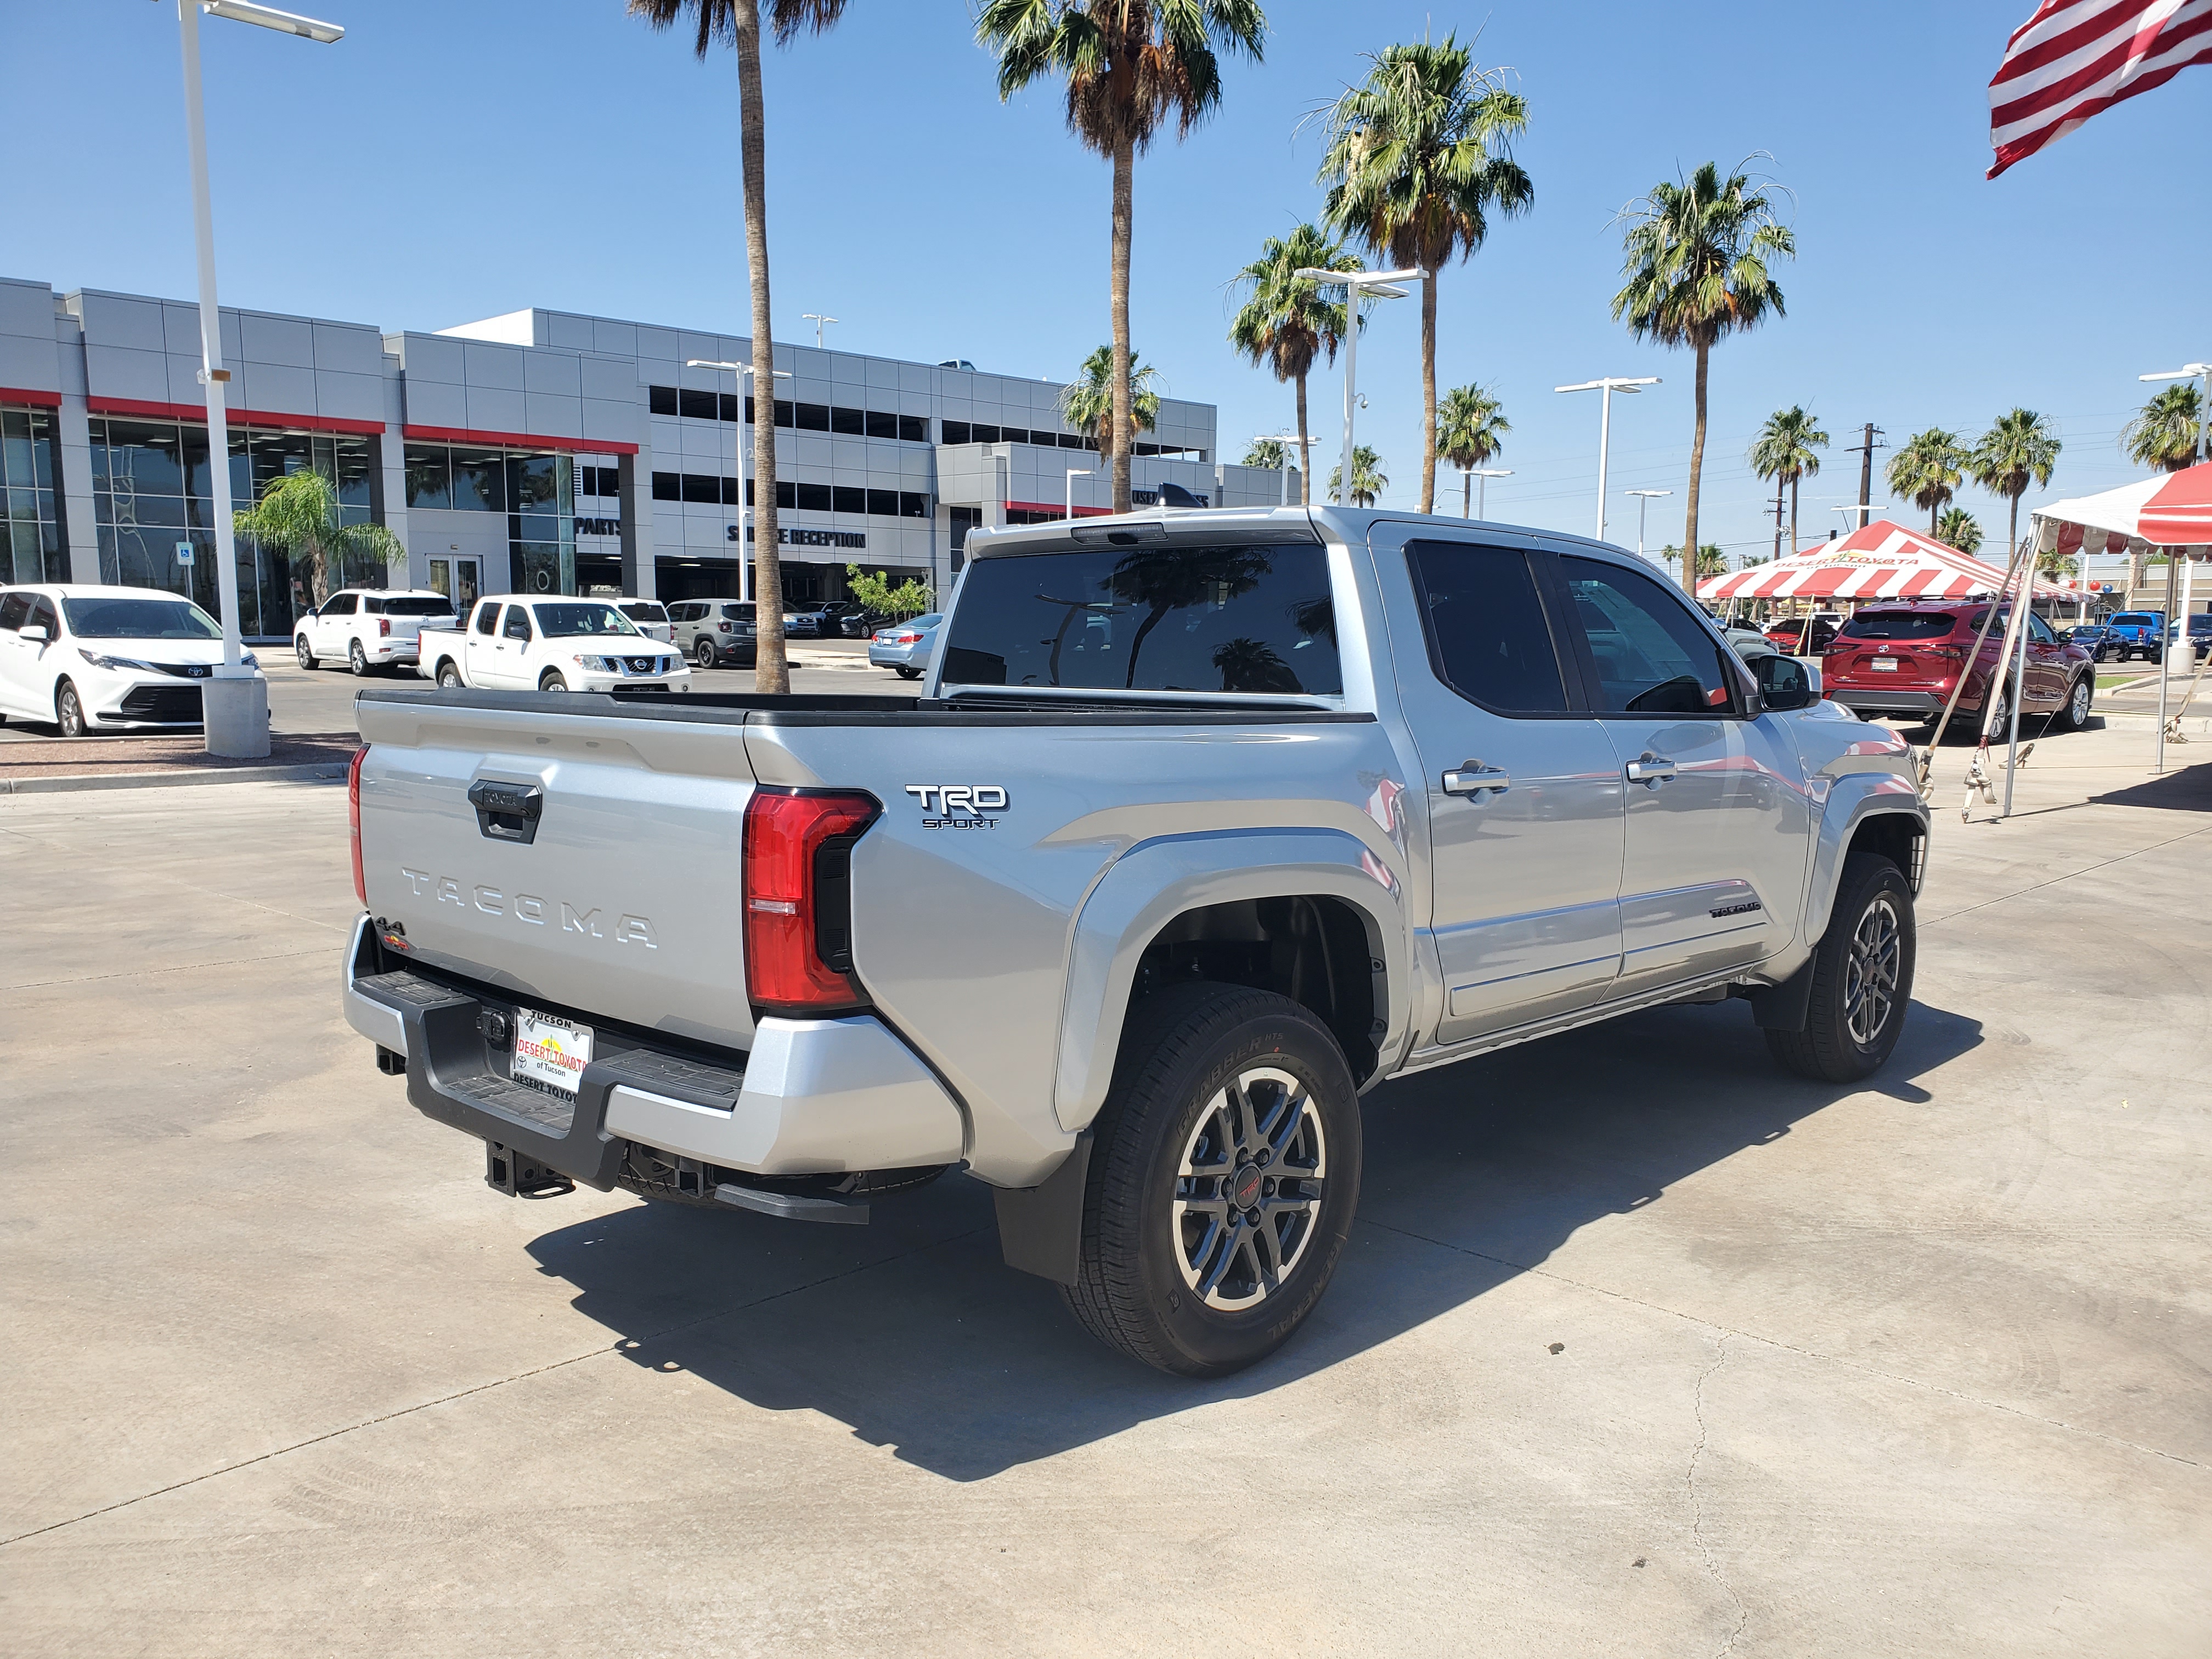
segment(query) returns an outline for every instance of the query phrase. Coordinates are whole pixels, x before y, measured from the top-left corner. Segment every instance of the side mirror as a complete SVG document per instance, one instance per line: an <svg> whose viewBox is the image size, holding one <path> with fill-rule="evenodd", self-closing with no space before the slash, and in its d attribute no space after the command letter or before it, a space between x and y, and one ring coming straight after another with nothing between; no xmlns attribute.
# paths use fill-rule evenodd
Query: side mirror
<svg viewBox="0 0 2212 1659"><path fill-rule="evenodd" d="M21 628L19 632L19 637L26 641L41 644L48 642L51 637L49 629L44 624L34 624Z"/></svg>
<svg viewBox="0 0 2212 1659"><path fill-rule="evenodd" d="M1776 654L1759 658L1752 665L1759 682L1763 705L1770 712L1783 712L1806 708L1821 700L1820 676L1819 669L1792 657Z"/></svg>

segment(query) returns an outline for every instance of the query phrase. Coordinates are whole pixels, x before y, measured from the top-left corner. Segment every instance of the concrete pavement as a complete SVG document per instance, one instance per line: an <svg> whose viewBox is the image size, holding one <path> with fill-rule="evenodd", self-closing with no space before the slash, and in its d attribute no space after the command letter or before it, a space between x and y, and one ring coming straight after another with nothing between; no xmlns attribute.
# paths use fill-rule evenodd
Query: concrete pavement
<svg viewBox="0 0 2212 1659"><path fill-rule="evenodd" d="M2148 781L2147 721L2039 743L2008 823L1958 821L1963 749L1942 752L1914 1019L1892 1065L1866 1089L1816 1087L1774 1069L1741 1005L1668 1009L1391 1085L1369 1097L1369 1178L1352 1248L1314 1324L1269 1364L1199 1387L1133 1368L1079 1334L1048 1285L1000 1265L983 1190L951 1177L849 1230L649 1207L620 1194L510 1201L483 1187L477 1145L418 1116L336 1013L336 951L351 913L342 789L280 785L0 801L0 1032L9 1082L0 1573L7 1654L966 1653L1446 1653L2200 1655L2212 1644L2212 1299L2205 1291L2212 1132L2203 1078L2212 1058L2212 764ZM2129 963L2109 969L2110 916L2126 920Z"/></svg>

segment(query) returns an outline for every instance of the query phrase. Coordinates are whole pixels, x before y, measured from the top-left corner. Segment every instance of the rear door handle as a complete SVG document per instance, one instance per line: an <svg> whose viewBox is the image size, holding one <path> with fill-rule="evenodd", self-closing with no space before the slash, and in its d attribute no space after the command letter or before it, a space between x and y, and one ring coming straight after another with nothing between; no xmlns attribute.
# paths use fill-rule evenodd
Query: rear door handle
<svg viewBox="0 0 2212 1659"><path fill-rule="evenodd" d="M1512 779L1504 769L1486 767L1480 760L1463 763L1462 768L1444 772L1441 781L1443 792L1448 794L1474 797L1480 801L1485 791L1504 793L1512 787Z"/></svg>
<svg viewBox="0 0 2212 1659"><path fill-rule="evenodd" d="M1676 775L1676 764L1670 759L1647 756L1626 764L1626 776L1631 782L1643 782L1650 788L1656 789L1660 783L1673 778Z"/></svg>

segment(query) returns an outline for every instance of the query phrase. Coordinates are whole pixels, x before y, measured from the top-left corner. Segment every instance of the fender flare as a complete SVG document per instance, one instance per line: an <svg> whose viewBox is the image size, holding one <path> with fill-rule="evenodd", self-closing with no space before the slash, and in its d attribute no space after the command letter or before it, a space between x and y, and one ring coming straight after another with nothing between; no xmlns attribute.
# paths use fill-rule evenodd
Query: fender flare
<svg viewBox="0 0 2212 1659"><path fill-rule="evenodd" d="M1906 777L1892 771L1847 773L1834 780L1822 812L1808 878L1802 938L1809 945L1816 944L1826 931L1847 851L1863 823L1880 815L1908 817L1924 848L1929 830L1929 813L1914 785ZM1920 887L1920 872L1908 867L1904 874L1916 896Z"/></svg>
<svg viewBox="0 0 2212 1659"><path fill-rule="evenodd" d="M1363 839L1337 829L1299 827L1200 832L1138 842L1096 883L1078 914L1072 935L1054 1081L1054 1112L1061 1128L1071 1133L1086 1129L1104 1102L1113 1074L1139 957L1161 929L1184 911L1239 900L1310 895L1342 899L1366 922L1376 981L1378 1077L1385 1074L1407 1034L1413 1001L1413 977L1403 884Z"/></svg>

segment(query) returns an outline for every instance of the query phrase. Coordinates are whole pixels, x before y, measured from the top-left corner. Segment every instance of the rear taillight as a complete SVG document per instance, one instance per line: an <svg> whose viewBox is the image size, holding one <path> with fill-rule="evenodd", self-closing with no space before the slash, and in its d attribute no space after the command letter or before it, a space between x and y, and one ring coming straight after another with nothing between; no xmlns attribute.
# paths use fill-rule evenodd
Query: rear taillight
<svg viewBox="0 0 2212 1659"><path fill-rule="evenodd" d="M355 752L349 765L348 784L352 872L357 897L363 905L367 903L364 866L361 835L361 772L368 749L365 744Z"/></svg>
<svg viewBox="0 0 2212 1659"><path fill-rule="evenodd" d="M732 623L726 620L720 622L717 624L718 631L726 633L732 631Z"/></svg>
<svg viewBox="0 0 2212 1659"><path fill-rule="evenodd" d="M859 793L761 788L757 790L746 808L742 854L746 969L750 1001L769 1012L818 1013L863 1006L865 1000L852 975L849 858L851 846L880 810L874 798Z"/></svg>
<svg viewBox="0 0 2212 1659"><path fill-rule="evenodd" d="M391 623L389 617L379 617L379 634L380 637L389 637L392 632Z"/></svg>

